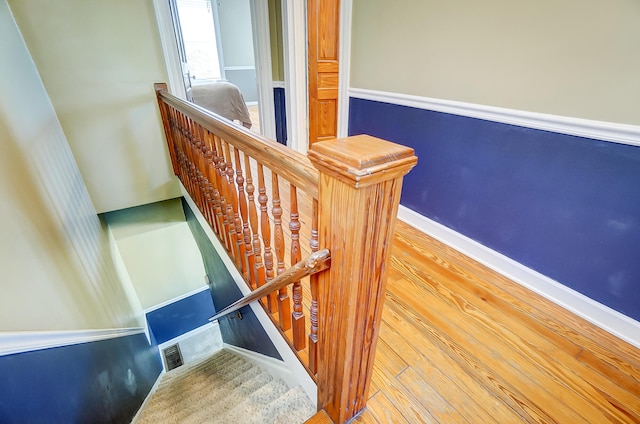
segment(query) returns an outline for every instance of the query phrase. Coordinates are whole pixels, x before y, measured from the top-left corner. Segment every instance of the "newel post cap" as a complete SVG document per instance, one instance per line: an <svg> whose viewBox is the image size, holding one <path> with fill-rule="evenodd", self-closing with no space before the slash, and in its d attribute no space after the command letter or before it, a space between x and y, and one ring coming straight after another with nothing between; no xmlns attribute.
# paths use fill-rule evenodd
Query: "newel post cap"
<svg viewBox="0 0 640 424"><path fill-rule="evenodd" d="M404 176L417 164L417 158L414 154L414 149L367 135L358 135L350 137L313 143L308 153L309 159L317 169L357 188L364 187L391 179Z"/></svg>

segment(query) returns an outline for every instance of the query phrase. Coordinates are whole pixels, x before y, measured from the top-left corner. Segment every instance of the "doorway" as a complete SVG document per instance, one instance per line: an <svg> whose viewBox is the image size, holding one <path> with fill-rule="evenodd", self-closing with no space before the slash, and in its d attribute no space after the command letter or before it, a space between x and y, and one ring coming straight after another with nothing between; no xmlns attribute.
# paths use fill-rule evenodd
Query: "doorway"
<svg viewBox="0 0 640 424"><path fill-rule="evenodd" d="M187 99L207 109L248 128L257 133L261 133L260 114L254 57L251 13L248 0L168 0L172 18L178 53L181 58L183 75L189 75L185 80L185 88Z"/></svg>

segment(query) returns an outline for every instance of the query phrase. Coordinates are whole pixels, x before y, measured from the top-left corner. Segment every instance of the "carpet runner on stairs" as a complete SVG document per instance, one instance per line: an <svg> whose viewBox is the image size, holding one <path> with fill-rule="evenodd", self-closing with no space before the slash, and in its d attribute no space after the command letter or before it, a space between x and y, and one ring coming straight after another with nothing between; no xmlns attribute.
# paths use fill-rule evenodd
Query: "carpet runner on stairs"
<svg viewBox="0 0 640 424"><path fill-rule="evenodd" d="M301 424L316 413L316 408L301 387L290 389L286 384L258 366L227 350L222 350L205 360L180 367L166 373L149 399L132 424L171 423L191 424L204 423Z"/></svg>

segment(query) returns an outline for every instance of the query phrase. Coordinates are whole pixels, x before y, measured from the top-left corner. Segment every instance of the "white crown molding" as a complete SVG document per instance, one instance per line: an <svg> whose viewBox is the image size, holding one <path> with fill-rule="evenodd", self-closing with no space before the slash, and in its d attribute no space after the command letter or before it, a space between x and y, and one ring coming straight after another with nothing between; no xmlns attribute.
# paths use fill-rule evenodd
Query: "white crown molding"
<svg viewBox="0 0 640 424"><path fill-rule="evenodd" d="M639 322L588 297L479 243L400 204L398 218L419 230L435 238L462 253L483 264L508 278L587 320L595 325L635 346L640 348L640 322Z"/></svg>
<svg viewBox="0 0 640 424"><path fill-rule="evenodd" d="M174 303L196 294L197 294L203 291L207 291L209 289L208 284L204 286L200 287L189 292L176 297L145 309L144 312L146 314Z"/></svg>
<svg viewBox="0 0 640 424"><path fill-rule="evenodd" d="M474 104L456 101L446 100L396 93L354 88L349 88L349 96L351 97L400 105L469 117L559 133L635 146L640 146L640 126L622 124L568 117Z"/></svg>
<svg viewBox="0 0 640 424"><path fill-rule="evenodd" d="M282 358L293 375L294 380L302 387L311 399L316 399L317 393L317 386L306 370L266 313L263 307L256 301L249 305L260 323ZM191 210L194 214L200 225L216 250L243 296L251 292L250 288L246 284L242 276L217 237L181 182L180 183L180 189Z"/></svg>
<svg viewBox="0 0 640 424"><path fill-rule="evenodd" d="M134 327L132 328L100 329L80 330L58 331L35 331L13 332L0 332L0 356L8 355L43 349L66 346L111 339L116 338L145 333L144 327Z"/></svg>

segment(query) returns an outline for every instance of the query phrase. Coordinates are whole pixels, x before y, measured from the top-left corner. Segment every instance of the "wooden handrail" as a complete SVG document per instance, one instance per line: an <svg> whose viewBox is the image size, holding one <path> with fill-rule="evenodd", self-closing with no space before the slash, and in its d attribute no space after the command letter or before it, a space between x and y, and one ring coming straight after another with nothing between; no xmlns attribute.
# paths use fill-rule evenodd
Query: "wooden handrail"
<svg viewBox="0 0 640 424"><path fill-rule="evenodd" d="M299 189L307 193L314 198L318 198L318 172L306 156L238 125L230 125L232 122L201 107L173 96L167 92L165 84L155 84L157 96L178 111L188 116L213 133L226 140L239 149L253 157L259 157L262 163L271 169L277 169L280 174ZM256 143L257 138L261 143Z"/></svg>
<svg viewBox="0 0 640 424"><path fill-rule="evenodd" d="M266 139L204 109L168 94L165 85L157 84L156 90L174 171L247 282L255 291L216 314L215 319L238 310L253 300L266 299L262 304L274 324L289 344L318 386L317 406L337 424L347 423L366 406L385 295L386 276L403 178L417 163L413 149L373 137L362 135L314 143L310 148L308 157ZM300 262L301 234L307 243L313 259ZM318 251L320 247L330 250L333 267L318 259L328 252ZM285 272L285 265L299 262ZM308 309L308 328L304 312ZM305 275L311 275L309 279L299 280Z"/></svg>
<svg viewBox="0 0 640 424"><path fill-rule="evenodd" d="M242 298L228 306L209 319L209 321L215 321L244 307L264 297L305 277L319 272L328 269L330 265L330 253L328 249L324 249L313 253L308 257L283 272L266 284L251 292Z"/></svg>

